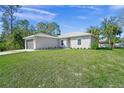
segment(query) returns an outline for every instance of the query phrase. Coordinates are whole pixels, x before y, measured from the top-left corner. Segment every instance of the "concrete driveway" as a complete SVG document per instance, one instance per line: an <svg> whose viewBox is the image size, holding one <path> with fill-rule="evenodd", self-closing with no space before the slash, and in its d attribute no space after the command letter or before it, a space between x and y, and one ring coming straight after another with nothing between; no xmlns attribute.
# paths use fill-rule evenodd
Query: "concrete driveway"
<svg viewBox="0 0 124 93"><path fill-rule="evenodd" d="M0 52L0 55L4 55L17 53L26 52L30 52L35 50L27 49L22 49L20 50L14 50L2 52Z"/></svg>

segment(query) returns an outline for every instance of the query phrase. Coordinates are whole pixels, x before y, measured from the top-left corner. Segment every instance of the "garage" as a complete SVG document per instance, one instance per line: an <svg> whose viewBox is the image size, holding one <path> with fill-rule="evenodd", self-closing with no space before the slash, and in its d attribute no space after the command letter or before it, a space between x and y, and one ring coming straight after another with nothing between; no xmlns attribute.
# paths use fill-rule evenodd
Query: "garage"
<svg viewBox="0 0 124 93"><path fill-rule="evenodd" d="M26 49L34 49L34 46L33 39L29 39L31 40L26 40Z"/></svg>
<svg viewBox="0 0 124 93"><path fill-rule="evenodd" d="M34 50L39 49L44 49L55 48L59 47L59 41L58 37L56 37L49 35L41 33L40 33L33 35L22 38L25 39L25 49L36 49Z"/></svg>

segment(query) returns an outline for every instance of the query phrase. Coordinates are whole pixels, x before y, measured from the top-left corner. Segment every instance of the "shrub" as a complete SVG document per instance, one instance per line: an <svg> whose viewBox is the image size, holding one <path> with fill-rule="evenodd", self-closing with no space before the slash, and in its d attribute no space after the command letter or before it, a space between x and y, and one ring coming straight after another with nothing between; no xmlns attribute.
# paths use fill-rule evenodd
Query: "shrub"
<svg viewBox="0 0 124 93"><path fill-rule="evenodd" d="M2 42L0 44L0 51L5 51L6 49L6 44Z"/></svg>
<svg viewBox="0 0 124 93"><path fill-rule="evenodd" d="M94 42L93 44L92 42L91 49L98 49L98 42Z"/></svg>

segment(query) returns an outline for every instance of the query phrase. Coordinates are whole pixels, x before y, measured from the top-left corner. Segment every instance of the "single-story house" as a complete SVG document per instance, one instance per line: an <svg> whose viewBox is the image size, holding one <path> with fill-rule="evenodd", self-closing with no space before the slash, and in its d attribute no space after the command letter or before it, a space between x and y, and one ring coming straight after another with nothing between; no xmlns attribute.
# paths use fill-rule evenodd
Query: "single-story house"
<svg viewBox="0 0 124 93"><path fill-rule="evenodd" d="M103 39L99 40L99 47L102 48L109 48L110 47L109 43L107 39ZM124 48L124 43L123 38L120 39L121 41L117 43L117 41L114 45L114 47L119 48Z"/></svg>
<svg viewBox="0 0 124 93"><path fill-rule="evenodd" d="M85 49L91 48L91 44L95 42L96 40L96 39L93 35L89 33L79 32L71 32L73 33L69 33L57 36L52 36L47 34L41 33L40 33L33 35L25 37L24 36L25 42L25 49L39 49L54 48L61 48L59 47L64 48L87 48Z"/></svg>
<svg viewBox="0 0 124 93"><path fill-rule="evenodd" d="M109 46L109 41L108 43L107 39L102 39L100 40L99 41L99 47L102 48L108 48Z"/></svg>

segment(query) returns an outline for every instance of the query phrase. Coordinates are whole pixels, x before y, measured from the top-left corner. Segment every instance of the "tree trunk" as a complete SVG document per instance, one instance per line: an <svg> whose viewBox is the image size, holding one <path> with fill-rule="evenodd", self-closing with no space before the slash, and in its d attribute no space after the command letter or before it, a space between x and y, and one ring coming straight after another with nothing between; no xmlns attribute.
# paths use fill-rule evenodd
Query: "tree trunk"
<svg viewBox="0 0 124 93"><path fill-rule="evenodd" d="M11 15L10 24L10 30L12 34L13 31L13 15Z"/></svg>
<svg viewBox="0 0 124 93"><path fill-rule="evenodd" d="M14 15L13 10L11 7L10 13L11 11L10 16L10 30L12 34L13 30L13 22L14 18L13 15L14 17L13 13Z"/></svg>
<svg viewBox="0 0 124 93"><path fill-rule="evenodd" d="M113 47L113 43L112 43L110 38L109 37L109 41L110 49L114 48Z"/></svg>

